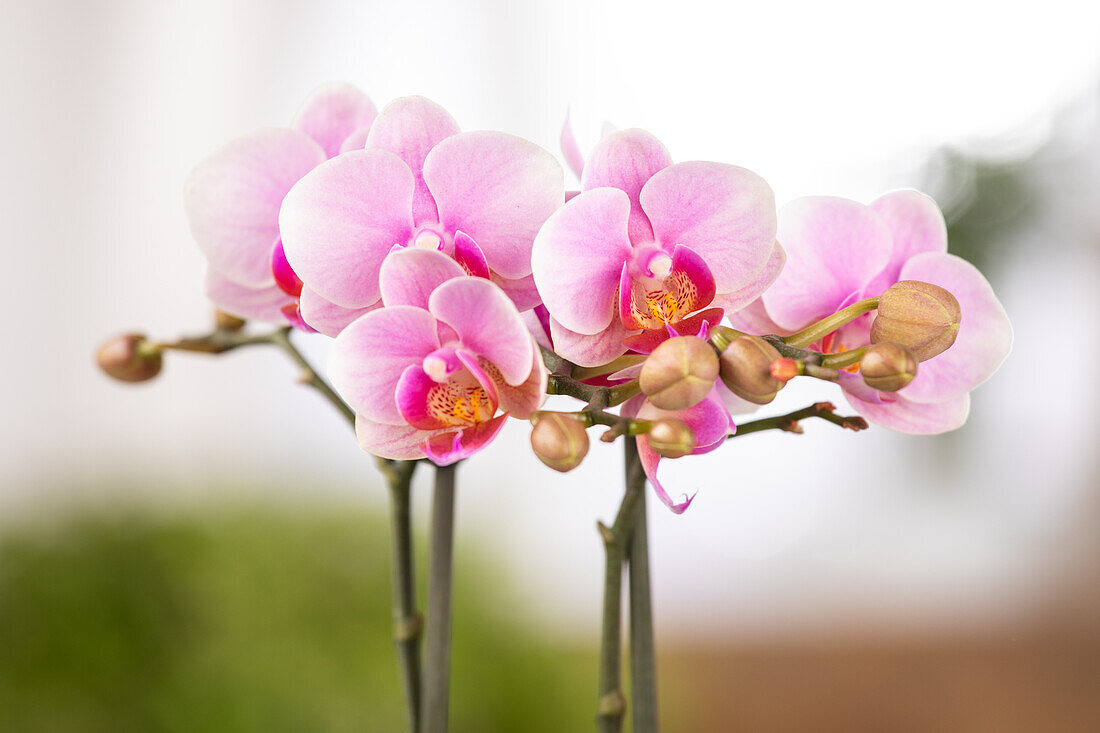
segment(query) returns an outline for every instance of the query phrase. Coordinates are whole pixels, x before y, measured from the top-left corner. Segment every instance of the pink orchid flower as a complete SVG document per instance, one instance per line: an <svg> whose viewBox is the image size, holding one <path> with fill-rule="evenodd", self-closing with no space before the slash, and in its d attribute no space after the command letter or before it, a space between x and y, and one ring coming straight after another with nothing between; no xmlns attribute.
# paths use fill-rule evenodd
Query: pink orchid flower
<svg viewBox="0 0 1100 733"><path fill-rule="evenodd" d="M691 455L703 454L717 449L735 430L735 425L717 387L705 398L693 407L684 410L674 411L663 410L654 406L642 396L635 397L625 403L622 411L623 415L641 420L657 420L667 418L674 418L682 421L691 429L696 439L696 446ZM671 497L657 476L662 457L651 448L647 436L643 434L637 437L638 454L645 473L659 499L674 513L681 514L688 508L696 495L685 496L677 502Z"/></svg>
<svg viewBox="0 0 1100 733"><path fill-rule="evenodd" d="M732 319L735 327L755 333L792 333L861 299L877 296L899 280L917 280L935 284L953 293L961 306L962 319L955 343L944 352L920 364L914 381L898 393L880 393L865 385L858 374L841 372L841 384L853 408L873 423L908 434L934 434L953 430L965 423L969 410L969 392L991 376L1010 352L1013 332L1006 314L985 277L967 261L947 253L947 231L941 211L931 198L914 190L900 190L883 195L868 206L844 198L812 197L792 201L779 214L779 236L791 257L787 267L761 299ZM817 345L820 350L835 353L867 344L872 313L839 329Z"/></svg>
<svg viewBox="0 0 1100 733"><path fill-rule="evenodd" d="M772 190L758 175L733 165L697 161L673 164L665 147L649 133L635 129L607 132L584 164L580 192L545 222L534 242L532 267L537 287L549 312L552 339L559 354L583 367L603 364L638 346L647 351L667 336L669 325L682 334L696 332L702 320L719 321L723 311L732 312L751 302L774 281L786 258L776 239L776 213Z"/></svg>
<svg viewBox="0 0 1100 733"><path fill-rule="evenodd" d="M390 254L381 265L378 277L383 306L358 318L336 337L328 371L336 388L357 413L357 433L361 447L372 454L393 459L429 458L438 465L447 465L479 451L495 438L509 415L524 419L540 406L546 395L547 373L533 339L513 302L501 288L487 279L470 277L456 261L433 249L407 248Z"/></svg>
<svg viewBox="0 0 1100 733"><path fill-rule="evenodd" d="M500 132L461 132L449 113L430 100L414 96L395 100L380 112L365 139L365 148L346 152L317 167L296 184L287 196L279 219L288 263L308 287L324 299L346 309L374 308L381 300L379 276L383 261L392 250L417 247L441 252L458 262L467 274L494 280L523 311L541 302L531 277L530 250L538 227L564 202L564 176L560 165L547 151L526 140ZM305 321L320 328L305 309Z"/></svg>
<svg viewBox="0 0 1100 733"><path fill-rule="evenodd" d="M303 104L290 128L265 129L232 141L203 160L189 175L185 188L185 206L195 240L209 261L206 286L208 296L222 310L246 318L275 323L291 323L304 330L315 330L303 323L301 311L318 311L327 315L325 322L344 326L361 312L341 309L305 288L286 262L278 228L279 210L288 191L306 173L340 152L344 145L361 145L377 113L373 102L355 86L335 82L317 89Z"/></svg>

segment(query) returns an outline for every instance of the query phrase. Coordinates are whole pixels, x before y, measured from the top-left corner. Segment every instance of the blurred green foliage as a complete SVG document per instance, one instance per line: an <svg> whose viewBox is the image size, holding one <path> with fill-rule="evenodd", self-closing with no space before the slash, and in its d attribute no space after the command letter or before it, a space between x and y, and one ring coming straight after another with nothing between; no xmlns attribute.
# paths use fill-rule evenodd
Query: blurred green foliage
<svg viewBox="0 0 1100 733"><path fill-rule="evenodd" d="M404 720L396 664L391 645L388 529L378 517L341 509L298 511L249 508L221 509L208 515L167 516L134 510L122 517L82 515L40 527L7 528L0 538L0 730L22 733L184 733L401 731ZM460 551L456 579L452 718L454 731L571 731L591 728L596 664L594 651L560 648L523 625L497 575L463 560L469 553Z"/></svg>

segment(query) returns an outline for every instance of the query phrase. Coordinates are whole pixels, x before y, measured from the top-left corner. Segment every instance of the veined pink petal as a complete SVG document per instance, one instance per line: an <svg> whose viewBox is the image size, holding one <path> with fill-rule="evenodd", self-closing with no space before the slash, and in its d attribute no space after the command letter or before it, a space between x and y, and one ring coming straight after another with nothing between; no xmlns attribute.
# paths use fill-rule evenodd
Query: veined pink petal
<svg viewBox="0 0 1100 733"><path fill-rule="evenodd" d="M942 212L932 198L916 190L904 189L891 192L879 197L869 205L885 222L892 235L892 251L890 260L886 267L865 290L866 297L876 296L900 279L900 272L904 263L914 256L924 252L947 253L947 228Z"/></svg>
<svg viewBox="0 0 1100 733"><path fill-rule="evenodd" d="M286 321L281 309L288 305L293 305L294 300L274 284L259 288L252 288L241 285L229 279L210 266L207 270L205 284L207 297L221 310L245 319L285 325Z"/></svg>
<svg viewBox="0 0 1100 733"><path fill-rule="evenodd" d="M655 420L665 418L675 418L683 421L695 434L697 446L693 454L706 452L731 433L733 423L717 389L713 389L706 398L692 407L684 410L670 411L657 408L647 401L640 407L637 413L638 420Z"/></svg>
<svg viewBox="0 0 1100 733"><path fill-rule="evenodd" d="M763 269L743 287L730 293L717 293L712 302L713 306L722 308L726 314L732 314L746 307L761 296L778 278L786 263L786 254L779 242L775 242L772 252Z"/></svg>
<svg viewBox="0 0 1100 733"><path fill-rule="evenodd" d="M411 247L392 252L382 263L379 274L379 284L382 301L386 306L401 305L411 305L427 310L431 293L441 284L453 278L465 277L465 273L461 266L446 255L434 250Z"/></svg>
<svg viewBox="0 0 1100 733"><path fill-rule="evenodd" d="M939 403L970 391L990 377L1005 359L1011 349L1013 334L1007 315L984 276L971 264L956 256L937 252L918 254L908 261L901 270L902 279L928 282L945 288L955 296L961 307L961 323L956 341L948 350L920 364L917 375L901 394L912 402Z"/></svg>
<svg viewBox="0 0 1100 733"><path fill-rule="evenodd" d="M535 239L532 255L533 276L544 303L553 318L568 329L580 334L596 334L604 331L616 316L616 293L623 264L630 258L632 250L627 232L630 204L627 195L619 189L603 188L584 192L571 200L547 220Z"/></svg>
<svg viewBox="0 0 1100 733"><path fill-rule="evenodd" d="M424 445L424 450L428 458L440 466L450 465L479 451L490 443L502 429L508 415L503 414L490 421L453 433L442 433L429 438Z"/></svg>
<svg viewBox="0 0 1100 733"><path fill-rule="evenodd" d="M753 335L766 335L773 334L788 335L794 331L780 328L769 316L762 299L759 298L734 313L726 313L726 317L732 327L741 332Z"/></svg>
<svg viewBox="0 0 1100 733"><path fill-rule="evenodd" d="M356 416L357 439L362 449L374 455L395 460L415 460L426 456L423 447L426 441L441 431L421 431L404 423L397 425L375 422L360 415Z"/></svg>
<svg viewBox="0 0 1100 733"><path fill-rule="evenodd" d="M531 245L541 225L564 203L564 175L561 167L551 154L528 140L498 132L480 131L456 135L438 144L428 155L424 163L424 178L438 206L439 221L450 231L462 230L476 241L492 270L505 277L516 280L531 273Z"/></svg>
<svg viewBox="0 0 1100 733"><path fill-rule="evenodd" d="M365 308L353 309L347 309L331 303L307 288L303 288L300 300L300 313L304 322L319 332L332 337L336 336L348 325L360 316L382 306L381 300Z"/></svg>
<svg viewBox="0 0 1100 733"><path fill-rule="evenodd" d="M584 157L576 140L572 124L570 111L568 110L560 133L559 141L563 156L567 164L578 180L582 177L582 173L584 166Z"/></svg>
<svg viewBox="0 0 1100 733"><path fill-rule="evenodd" d="M491 274L487 261L483 252L472 237L460 230L454 233L454 258L469 275L476 277L490 278Z"/></svg>
<svg viewBox="0 0 1100 733"><path fill-rule="evenodd" d="M366 147L389 151L400 157L413 173L415 184L413 211L416 225L439 220L436 204L425 183L423 171L427 154L439 143L449 137L458 133L460 129L456 121L438 104L421 96L410 96L392 100L375 119L366 141Z"/></svg>
<svg viewBox="0 0 1100 733"><path fill-rule="evenodd" d="M495 381L500 403L500 409L519 419L526 419L545 402L548 377L548 373L538 349L534 348L532 371L523 385L511 386L501 378L495 378L500 373L493 365L484 360L481 363L482 368Z"/></svg>
<svg viewBox="0 0 1100 733"><path fill-rule="evenodd" d="M895 400L891 402L872 403L863 401L849 395L848 401L857 412L871 422L892 430L908 434L923 435L939 434L957 429L965 423L969 413L970 401L969 394L963 394L938 403L920 403L907 399L904 391L897 393Z"/></svg>
<svg viewBox="0 0 1100 733"><path fill-rule="evenodd" d="M617 317L602 331L592 335L580 334L568 329L551 316L550 325L550 333L555 352L577 365L587 367L600 366L626 353L628 349L623 343L625 339L639 332L626 330Z"/></svg>
<svg viewBox="0 0 1100 733"><path fill-rule="evenodd" d="M885 222L870 208L851 200L834 197L805 197L787 204L779 214L778 238L788 253L786 266L775 282L762 296L769 316L781 327L793 331L834 312L843 301L854 293L863 293L865 288L886 266L891 255L892 239Z"/></svg>
<svg viewBox="0 0 1100 733"><path fill-rule="evenodd" d="M235 140L206 157L189 173L184 192L184 203L193 236L212 266L231 280L247 287L266 287L272 283L271 252L279 236L279 210L284 198L295 183L325 159L324 152L318 144L304 134L288 129L266 129Z"/></svg>
<svg viewBox="0 0 1100 733"><path fill-rule="evenodd" d="M359 150L364 148L366 144L366 140L370 131L371 125L366 125L352 132L342 143L340 149L339 153L347 152L353 150Z"/></svg>
<svg viewBox="0 0 1100 733"><path fill-rule="evenodd" d="M658 469L662 458L650 447L647 437L643 435L637 437L637 448L643 469L658 498L674 513L679 515L686 511L694 499L696 494L689 496L684 494L679 502L673 500L658 478Z"/></svg>
<svg viewBox="0 0 1100 733"><path fill-rule="evenodd" d="M667 250L676 245L689 246L704 259L713 274L718 292L732 292L745 287L764 267L772 253L776 239L776 213L773 191L762 178L747 169L725 164L696 161L671 165L653 176L641 191L640 202L652 225L656 240Z"/></svg>
<svg viewBox="0 0 1100 733"><path fill-rule="evenodd" d="M631 270L636 269L637 265L624 264L620 277L619 313L624 326L629 329L664 329L696 311L709 305L715 296L715 281L708 267L701 257L688 247L677 245L673 250L669 275L661 280L647 277L648 270L639 276L632 277ZM667 261L667 253L658 250L659 254ZM636 247L634 251L636 259L641 248Z"/></svg>
<svg viewBox="0 0 1100 733"><path fill-rule="evenodd" d="M879 404L885 404L880 392L866 384L860 374L841 370L838 375L838 384L848 397L854 398L866 403ZM893 395L888 400L893 401Z"/></svg>
<svg viewBox="0 0 1100 733"><path fill-rule="evenodd" d="M358 88L348 83L336 82L321 86L312 93L297 113L292 127L313 139L323 148L328 159L338 154L344 141L356 130L370 125L377 115L377 109L371 100Z"/></svg>
<svg viewBox="0 0 1100 733"><path fill-rule="evenodd" d="M360 308L375 303L380 297L378 277L382 262L395 244L407 242L412 232L411 202L414 182L409 168L394 154L379 150L361 150L347 152L322 164L301 180L286 196L279 219L279 225L287 258L294 270L307 286L326 299L345 308Z"/></svg>
<svg viewBox="0 0 1100 733"><path fill-rule="evenodd" d="M493 274L489 278L501 288L521 312L529 310L541 304L542 300L532 275L517 279L507 279Z"/></svg>
<svg viewBox="0 0 1100 733"><path fill-rule="evenodd" d="M354 410L372 421L397 425L406 424L395 401L395 388L402 374L409 365L422 363L424 357L440 347L435 318L427 310L405 305L399 305L371 311L347 326L335 339L329 362L329 374L335 388Z"/></svg>
<svg viewBox="0 0 1100 733"><path fill-rule="evenodd" d="M672 161L670 154L661 142L647 131L637 129L610 132L604 136L589 156L581 180L582 191L602 187L614 187L626 192L631 202L629 233L631 241L636 244L653 241L653 229L639 201L639 195L643 187L652 176L671 165Z"/></svg>
<svg viewBox="0 0 1100 733"><path fill-rule="evenodd" d="M530 310L525 311L521 311L521 317L528 329L535 339L536 344L553 352L553 346L550 336L550 317L544 306L540 305Z"/></svg>
<svg viewBox="0 0 1100 733"><path fill-rule="evenodd" d="M530 374L532 362L533 344L524 323L514 305L497 285L480 278L464 277L447 281L435 289L429 300L429 309L434 316L454 329L463 346L493 363L500 371L507 383L513 385L522 384Z"/></svg>

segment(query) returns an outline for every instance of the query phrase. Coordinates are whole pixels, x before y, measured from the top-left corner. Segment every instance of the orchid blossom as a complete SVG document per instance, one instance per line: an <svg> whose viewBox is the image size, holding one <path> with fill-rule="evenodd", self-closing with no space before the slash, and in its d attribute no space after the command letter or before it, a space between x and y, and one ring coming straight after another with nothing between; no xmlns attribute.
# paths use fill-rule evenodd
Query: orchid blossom
<svg viewBox="0 0 1100 733"><path fill-rule="evenodd" d="M460 132L456 121L442 108L424 97L398 98L382 110L364 139L364 148L348 151L317 167L289 191L279 220L288 263L299 278L323 300L351 310L377 307L381 301L379 274L383 261L392 250L413 247L440 251L457 262L467 274L494 280L522 311L540 303L531 275L530 251L537 230L564 201L563 171L552 155L533 143L501 132ZM326 314L302 303L305 321L325 333L339 330L343 323L330 324Z"/></svg>
<svg viewBox="0 0 1100 733"><path fill-rule="evenodd" d="M383 306L357 319L337 336L328 370L335 386L357 413L357 435L364 450L382 457L396 459L428 458L444 466L477 452L495 438L509 415L524 419L539 407L545 396L547 373L535 343L517 309L500 287L486 279L469 276L455 261L435 250L409 248L392 253L380 266L379 285Z"/></svg>
<svg viewBox="0 0 1100 733"><path fill-rule="evenodd" d="M648 132L633 129L607 132L584 164L580 192L547 220L535 240L531 261L535 280L550 317L551 338L558 353L581 366L595 366L612 360L629 350L648 351L667 336L669 326L679 333L695 333L704 319L713 323L753 301L777 277L786 257L776 240L775 199L769 186L753 172L731 165L698 161L673 164L666 148Z"/></svg>
<svg viewBox="0 0 1100 733"><path fill-rule="evenodd" d="M304 330L312 330L301 320L300 305L329 313L331 321L344 325L360 313L339 308L304 288L286 262L278 226L279 210L287 193L301 177L348 146L361 145L378 112L370 99L353 85L333 82L318 89L303 104L290 128L268 128L237 139L206 157L189 175L185 188L185 205L193 236L209 262L206 284L207 294L218 308L235 315L261 321L292 324Z"/></svg>
<svg viewBox="0 0 1100 733"><path fill-rule="evenodd" d="M812 197L793 201L780 212L778 231L790 258L787 267L759 301L732 318L733 326L756 333L790 333L860 300L877 296L899 280L919 280L943 287L957 298L963 314L956 342L944 352L922 363L913 382L898 393L880 393L865 385L857 374L841 372L840 383L855 410L872 422L904 433L931 434L955 430L965 422L969 411L969 392L990 377L1009 353L1013 333L1006 314L985 277L971 264L947 252L947 233L942 213L931 198L914 190L901 190L885 194L867 206L844 198ZM867 345L872 312L842 327L817 344L819 350L831 354Z"/></svg>

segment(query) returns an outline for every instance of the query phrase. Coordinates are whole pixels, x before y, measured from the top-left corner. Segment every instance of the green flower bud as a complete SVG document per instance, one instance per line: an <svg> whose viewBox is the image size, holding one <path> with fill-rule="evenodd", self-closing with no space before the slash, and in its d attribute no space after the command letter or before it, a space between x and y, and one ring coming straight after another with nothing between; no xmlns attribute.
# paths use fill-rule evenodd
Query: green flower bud
<svg viewBox="0 0 1100 733"><path fill-rule="evenodd" d="M870 346L863 356L860 363L860 371L865 383L874 389L885 392L895 392L907 386L917 374L918 362L912 351L899 344L891 342L882 342Z"/></svg>
<svg viewBox="0 0 1100 733"><path fill-rule="evenodd" d="M647 434L649 445L658 455L667 458L678 458L689 454L696 448L696 439L694 433L683 421L673 418L665 418L654 422Z"/></svg>
<svg viewBox="0 0 1100 733"><path fill-rule="evenodd" d="M898 282L881 294L877 314L872 324L870 338L871 343L892 342L906 346L919 361L925 361L943 352L953 344L958 333L961 317L961 310L957 299L948 291L938 286L923 282L909 280Z"/></svg>
<svg viewBox="0 0 1100 733"><path fill-rule="evenodd" d="M720 364L720 376L726 387L739 397L755 404L766 404L772 401L785 382L778 379L771 372L771 364L781 357L776 348L759 336L742 336L730 342L719 358Z"/></svg>
<svg viewBox="0 0 1100 733"><path fill-rule="evenodd" d="M652 404L661 409L672 410L686 409L700 402L712 389L720 371L717 355L707 341L694 336L680 336L671 338L661 343L645 361L639 377L639 386Z"/></svg>
<svg viewBox="0 0 1100 733"><path fill-rule="evenodd" d="M160 349L149 342L143 334L131 333L114 337L101 345L96 353L96 361L101 370L114 379L133 383L147 381L157 376L162 368L162 355Z"/></svg>
<svg viewBox="0 0 1100 733"><path fill-rule="evenodd" d="M215 309L214 317L215 327L220 330L232 332L240 331L246 324L245 320L223 311L219 309Z"/></svg>
<svg viewBox="0 0 1100 733"><path fill-rule="evenodd" d="M574 416L553 412L541 412L536 414L537 419L531 433L530 440L534 453L545 465L559 472L567 472L577 467L584 460L589 448L589 440L584 424Z"/></svg>

